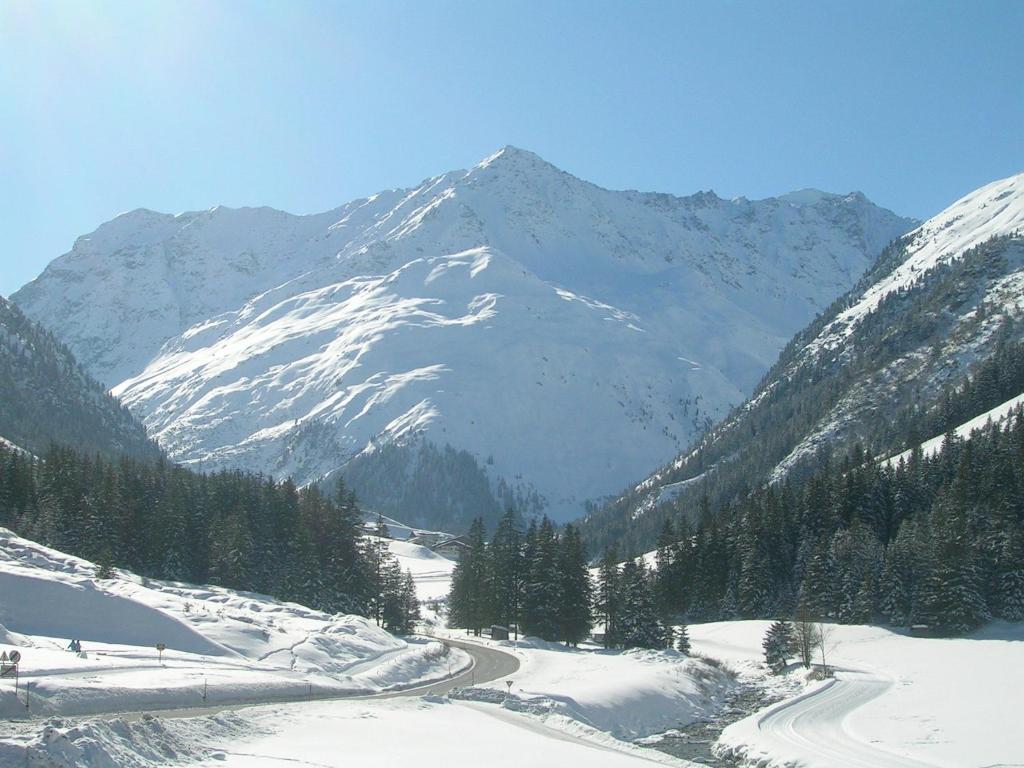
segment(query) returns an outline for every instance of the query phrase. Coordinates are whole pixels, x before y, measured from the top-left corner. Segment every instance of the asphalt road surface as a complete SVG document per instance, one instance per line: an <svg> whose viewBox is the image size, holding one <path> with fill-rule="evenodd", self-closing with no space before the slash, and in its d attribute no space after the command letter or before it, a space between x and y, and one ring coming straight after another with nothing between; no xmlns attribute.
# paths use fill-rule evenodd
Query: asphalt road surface
<svg viewBox="0 0 1024 768"><path fill-rule="evenodd" d="M437 638L430 638L465 651L471 656L473 663L469 669L440 681L375 694L315 696L310 699L301 696L269 698L265 701L255 701L240 703L213 704L206 706L162 710L152 709L142 712L124 712L90 715L89 717L116 718L129 721L137 720L147 713L157 715L162 718L181 718L196 717L255 706L311 700L316 701L339 700L372 700L429 695L442 695L457 687L463 687L505 678L517 671L520 665L519 659L511 653L469 642Z"/></svg>

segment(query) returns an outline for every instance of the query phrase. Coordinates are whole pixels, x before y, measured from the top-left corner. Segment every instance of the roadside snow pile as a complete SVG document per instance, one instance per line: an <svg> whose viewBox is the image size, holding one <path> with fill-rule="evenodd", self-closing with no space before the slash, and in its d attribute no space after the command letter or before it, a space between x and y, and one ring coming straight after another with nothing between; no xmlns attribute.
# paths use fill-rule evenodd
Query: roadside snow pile
<svg viewBox="0 0 1024 768"><path fill-rule="evenodd" d="M19 737L0 738L0 766L32 766L36 768L146 768L192 762L209 757L216 759L220 752L206 745L214 741L251 733L252 729L238 714L225 713L208 717L185 720L161 719L146 715L136 721L116 720L72 724L58 718L49 719L40 730Z"/></svg>
<svg viewBox="0 0 1024 768"><path fill-rule="evenodd" d="M32 681L33 712L67 714L247 701L265 701L311 695L366 693L441 679L470 665L469 656L453 648L452 659L438 642L399 640L363 617L327 614L258 594L150 580L120 570L114 579L96 580L96 565L21 538L0 527L0 625L0 650L22 649L21 679ZM13 687L0 689L0 715L25 711L15 699ZM64 650L73 638L81 641L84 653L75 655ZM167 646L162 654L155 649L158 642Z"/></svg>
<svg viewBox="0 0 1024 768"><path fill-rule="evenodd" d="M701 660L685 656L675 651L574 649L532 638L517 643L522 666L515 676L510 698L499 700L505 708L542 716L559 715L626 741L662 732L712 715L724 700L734 681L728 673ZM505 681L497 680L478 689L463 690L458 697L490 702L506 692ZM513 647L513 642L498 642L496 647Z"/></svg>
<svg viewBox="0 0 1024 768"><path fill-rule="evenodd" d="M246 768L254 766L317 766L321 768L392 768L406 765L421 768L485 765L489 768L521 768L525 766L586 766L590 768L639 768L656 763L679 765L678 761L664 755L625 744L596 744L570 734L554 732L527 717L492 706L449 701L435 696L418 699L394 699L369 703L339 702L260 708L246 711L244 716L270 734L260 737L235 738L221 744L222 754L202 761L201 765Z"/></svg>
<svg viewBox="0 0 1024 768"><path fill-rule="evenodd" d="M1024 684L1024 624L997 622L965 638L913 638L881 627L828 625L829 665L837 670L835 681L811 684L798 699L784 702L729 726L718 741L722 751L768 766L800 765L809 768L833 768L838 765L902 766L948 766L1018 764L1024 752L1024 734L1019 726L1019 705ZM761 642L769 621L738 621L689 626L693 649L736 665L763 664Z"/></svg>

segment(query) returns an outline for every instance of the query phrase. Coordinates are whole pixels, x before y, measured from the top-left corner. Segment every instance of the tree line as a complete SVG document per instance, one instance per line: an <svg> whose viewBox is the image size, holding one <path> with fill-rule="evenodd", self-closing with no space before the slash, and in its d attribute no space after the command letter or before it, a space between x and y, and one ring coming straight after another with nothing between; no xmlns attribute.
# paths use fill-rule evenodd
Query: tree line
<svg viewBox="0 0 1024 768"><path fill-rule="evenodd" d="M591 576L577 530L571 524L559 532L547 518L521 534L506 515L488 543L481 520L473 524L469 551L456 568L450 599L449 625L476 630L494 624L519 627L525 634L576 644L600 623L606 646L663 648L675 643L688 652L686 622L788 617L805 629L822 621L924 625L937 634L968 633L990 619L1024 620L1024 410L1019 408L1002 424L990 424L963 440L950 430L937 453L926 455L918 448L899 461L880 461L857 446L840 462L828 462L801 484L783 482L754 491L736 503L713 511L705 497L699 508L664 525L651 563L633 553L623 561L615 547L606 548ZM800 633L805 664L809 647L819 643L811 630ZM788 648L785 638L772 643Z"/></svg>
<svg viewBox="0 0 1024 768"><path fill-rule="evenodd" d="M333 613L354 613L375 618L381 626L400 633L410 631L419 611L411 576L402 573L391 553L366 538L355 495L340 481L331 496L313 487L298 489L290 480L278 481L262 475L236 471L207 474L194 472L162 459L151 463L126 457L116 461L52 444L40 459L0 444L0 524L30 539L100 564L101 575L108 576L115 565L145 576L259 592Z"/></svg>
<svg viewBox="0 0 1024 768"><path fill-rule="evenodd" d="M1020 233L987 241L953 261L930 270L908 285L885 295L875 310L858 320L855 333L838 351L812 350L812 342L837 315L858 300L870 285L906 258L906 238L894 242L858 286L838 300L790 341L747 403L738 406L697 445L655 473L655 485L678 484L672 498L652 503L649 483L639 484L591 511L579 525L591 555L597 555L609 542L632 551L652 550L665 520L697 509L705 495L713 511L733 503L770 479L782 460L791 458L787 476L800 484L829 460L837 463L858 442L877 456L898 452L957 425L1024 391L1024 312L1014 304L988 298L1000 294L999 286L1023 242ZM792 457L794 451L846 397L859 398L864 391L878 394L861 412L866 417L848 420L817 450ZM892 375L917 370L917 379L893 388ZM964 357L979 360L968 375L960 362Z"/></svg>
<svg viewBox="0 0 1024 768"><path fill-rule="evenodd" d="M604 625L603 641L607 647L631 648L636 647L663 648L672 644L674 637L670 621L656 592L656 578L641 558L622 563L609 551L593 577L578 530L571 523L559 531L547 517L532 521L524 532L517 527L515 512L505 513L488 542L482 519L475 520L467 537L467 548L455 568L448 603L448 626L468 629L479 635L482 629L496 625L509 628L512 632L575 645L588 638L596 621ZM681 649L689 650L684 630L681 636Z"/></svg>
<svg viewBox="0 0 1024 768"><path fill-rule="evenodd" d="M666 523L658 542L656 581L668 614L702 621L801 615L847 623L888 622L895 625L923 624L940 633L966 633L992 618L1024 620L1024 413L1019 409L1004 425L989 425L965 440L949 432L937 454L926 456L918 449L897 463L881 462L857 447L840 463L829 462L799 487L787 482L762 488L713 514L706 504L694 513L698 524L690 525L687 515Z"/></svg>

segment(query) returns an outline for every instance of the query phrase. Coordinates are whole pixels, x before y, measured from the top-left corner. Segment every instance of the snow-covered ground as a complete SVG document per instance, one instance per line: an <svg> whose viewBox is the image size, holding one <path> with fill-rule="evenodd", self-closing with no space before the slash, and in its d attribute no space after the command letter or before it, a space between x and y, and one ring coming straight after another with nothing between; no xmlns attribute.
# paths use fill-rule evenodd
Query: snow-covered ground
<svg viewBox="0 0 1024 768"><path fill-rule="evenodd" d="M607 650L590 644L574 649L534 638L500 641L478 638L479 643L514 653L521 660L510 690L503 679L477 686L477 691L461 694L478 700L501 703L505 709L527 713L538 718L548 727L566 733L595 732L628 742L711 716L735 683L730 675L702 660L685 656L673 650ZM465 635L457 632L439 630L438 634L466 640ZM511 700L504 699L510 691Z"/></svg>
<svg viewBox="0 0 1024 768"><path fill-rule="evenodd" d="M305 768L389 768L412 765L422 768L481 765L508 768L586 765L590 768L634 768L654 764L683 765L664 754L627 745L610 746L551 731L530 718L494 706L452 701L436 697L368 702L339 701L266 706L183 720L157 718L134 721L98 721L79 724L58 721L35 733L0 739L0 766L45 766L49 768L145 768L170 765Z"/></svg>
<svg viewBox="0 0 1024 768"><path fill-rule="evenodd" d="M389 539L388 548L398 561L403 571L411 571L415 583L419 600L424 602L445 599L450 590L452 572L455 566L455 562L436 553L426 547L405 541ZM378 540L378 537L370 536L370 540Z"/></svg>
<svg viewBox="0 0 1024 768"><path fill-rule="evenodd" d="M785 702L727 727L719 742L725 748L765 766L803 766L807 768L922 766L948 767L1020 765L1024 756L1024 734L1019 721L1024 692L1024 624L996 623L966 638L919 639L878 627L830 625L828 664L837 668L836 681L811 683L800 700ZM738 669L750 671L763 664L761 642L769 622L741 621L689 626L694 650L728 661Z"/></svg>
<svg viewBox="0 0 1024 768"><path fill-rule="evenodd" d="M253 707L186 720L168 719L76 723L62 721L0 740L0 764L22 765L26 748L41 764L62 768L73 766L146 766L176 762L199 762L204 765L389 766L407 764L430 766L467 765L482 761L495 766L547 765L630 766L645 764L682 764L667 755L629 743L638 737L679 725L711 713L733 684L730 677L708 664L673 652L574 650L536 640L512 642L483 640L479 643L517 655L522 665L514 675L510 697L503 679L486 683L451 699L436 697L302 703Z"/></svg>
<svg viewBox="0 0 1024 768"><path fill-rule="evenodd" d="M0 716L25 715L25 684L30 684L31 714L75 714L206 705L324 695L369 693L443 678L470 665L469 658L456 648L449 653L435 641L398 639L361 617L328 614L256 594L151 580L119 570L115 579L96 580L96 566L0 530L0 651L21 650L21 689L16 696L13 681L0 683ZM72 638L81 640L84 653L78 656L65 649ZM155 646L159 643L167 646L161 657Z"/></svg>

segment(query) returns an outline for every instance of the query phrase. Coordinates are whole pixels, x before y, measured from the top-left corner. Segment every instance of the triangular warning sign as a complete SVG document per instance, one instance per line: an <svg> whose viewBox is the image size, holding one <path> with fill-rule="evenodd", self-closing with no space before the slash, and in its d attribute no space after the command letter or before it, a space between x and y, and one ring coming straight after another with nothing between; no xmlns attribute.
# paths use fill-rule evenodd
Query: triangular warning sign
<svg viewBox="0 0 1024 768"><path fill-rule="evenodd" d="M5 650L0 657L0 661L5 662L9 661L8 660L8 654Z"/></svg>

